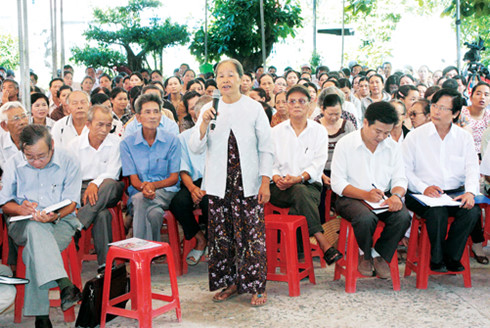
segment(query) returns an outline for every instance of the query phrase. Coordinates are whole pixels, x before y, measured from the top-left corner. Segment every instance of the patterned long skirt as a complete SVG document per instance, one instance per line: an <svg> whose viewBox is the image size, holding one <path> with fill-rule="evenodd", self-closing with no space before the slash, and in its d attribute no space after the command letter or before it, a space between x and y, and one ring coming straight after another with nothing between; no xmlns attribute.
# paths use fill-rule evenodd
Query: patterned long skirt
<svg viewBox="0 0 490 328"><path fill-rule="evenodd" d="M211 291L228 287L235 284L239 293L265 293L267 270L267 264L265 240L265 226L263 205L258 204L258 196L244 197L239 155L237 143L234 135L231 130L228 142L228 160L226 190L224 198L209 195L208 237L209 255L209 285Z"/></svg>

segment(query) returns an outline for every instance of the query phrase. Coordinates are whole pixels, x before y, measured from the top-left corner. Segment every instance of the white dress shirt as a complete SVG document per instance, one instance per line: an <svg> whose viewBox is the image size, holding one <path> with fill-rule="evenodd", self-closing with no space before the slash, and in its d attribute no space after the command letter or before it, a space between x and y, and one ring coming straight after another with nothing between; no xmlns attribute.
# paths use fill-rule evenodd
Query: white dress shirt
<svg viewBox="0 0 490 328"><path fill-rule="evenodd" d="M449 190L456 189L464 185L466 192L470 192L476 195L479 191L479 171L478 160L471 134L458 126L452 124L449 132L442 141L438 133L434 124L430 122L408 133L402 145L406 172L409 183L408 184L410 192L423 193L426 188L432 185L437 186L444 190Z"/></svg>
<svg viewBox="0 0 490 328"><path fill-rule="evenodd" d="M7 133L2 133L0 136L0 168L4 168L5 164L7 161L9 159L14 155L20 152L20 151L14 143L11 138L11 136L9 132L5 132Z"/></svg>
<svg viewBox="0 0 490 328"><path fill-rule="evenodd" d="M238 101L232 104L225 104L222 99L219 100L218 109L219 114L216 121L216 126L213 131L209 128L201 141L200 136L200 128L193 129L189 141L189 148L194 152L199 154L206 151L206 160L202 188L207 194L223 198L225 194L228 157L228 139L232 130L237 142L239 153L244 193L244 197L250 197L258 194L262 176L272 177L273 149L270 125L262 105L247 96L242 95ZM212 102L203 106L196 126L200 127L203 113L212 106Z"/></svg>
<svg viewBox="0 0 490 328"><path fill-rule="evenodd" d="M272 137L274 145L274 154L273 175L285 176L288 174L292 176L300 176L303 172L307 172L310 176L310 183L318 182L322 183L321 177L328 158L328 134L325 128L321 125L311 120L307 120L307 127L297 136L291 125L289 119L277 125L272 130Z"/></svg>
<svg viewBox="0 0 490 328"><path fill-rule="evenodd" d="M118 180L121 168L120 149L119 145L120 141L120 138L112 134L108 134L98 149L93 148L89 142L88 135L89 131L85 131L79 136L75 138L70 142L69 147L81 165L82 181L91 180L91 183L93 183L99 187L103 180L108 178Z"/></svg>
<svg viewBox="0 0 490 328"><path fill-rule="evenodd" d="M331 171L331 186L333 191L339 195L343 195L344 189L349 185L362 190L369 191L375 187L383 191L390 191L395 187L401 187L407 190L407 178L406 180L402 154L400 146L390 138L387 138L378 144L373 154L367 147L361 137L361 130L357 130L345 136L338 141L335 148L332 160Z"/></svg>
<svg viewBox="0 0 490 328"><path fill-rule="evenodd" d="M69 150L69 145L71 141L75 138L79 136L73 124L73 120L71 114L62 118L55 123L51 129L51 133L56 147L61 147ZM88 127L84 126L81 134L82 134L88 131Z"/></svg>

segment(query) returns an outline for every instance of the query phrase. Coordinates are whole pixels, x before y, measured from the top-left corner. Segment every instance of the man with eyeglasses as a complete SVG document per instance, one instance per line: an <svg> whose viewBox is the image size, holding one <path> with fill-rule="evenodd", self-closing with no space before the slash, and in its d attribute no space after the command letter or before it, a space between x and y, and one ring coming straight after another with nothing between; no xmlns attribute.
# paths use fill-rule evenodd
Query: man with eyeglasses
<svg viewBox="0 0 490 328"><path fill-rule="evenodd" d="M409 191L406 198L406 206L415 213L426 220L428 234L431 245L431 251L430 270L438 272L459 272L465 270L460 261L465 248L467 240L481 214L479 207L475 205L474 197L479 191L479 178L480 174L478 159L471 134L453 123L458 117L462 107L463 100L459 91L448 89L442 89L434 94L430 109L431 122L424 124L407 135L406 139L402 145ZM411 196L411 193L417 193L436 198L445 193L462 203L458 206L427 207ZM448 217L455 217L454 221L447 233Z"/></svg>
<svg viewBox="0 0 490 328"><path fill-rule="evenodd" d="M328 135L324 127L308 118L308 106L311 99L309 92L304 86L296 85L287 92L286 97L289 119L275 126L272 130L272 137L274 145L273 183L270 188L271 196L270 201L273 205L284 208L289 207L291 215L305 215L310 236L314 236L323 252L325 260L329 265L340 259L342 255L327 240L323 233L318 207L320 203L320 198L322 187L322 175L328 156Z"/></svg>
<svg viewBox="0 0 490 328"><path fill-rule="evenodd" d="M69 109L70 115L64 117L56 122L53 126L51 131L56 147L62 146L60 147L68 148L71 141L76 137L89 130L86 125L88 111L90 107L90 99L88 94L83 91L74 91L68 95L66 102Z"/></svg>
<svg viewBox="0 0 490 328"><path fill-rule="evenodd" d="M339 197L336 202L337 213L352 224L357 242L362 253L358 262L358 271L365 276L371 276L375 273L380 279L387 279L391 275L389 265L399 242L410 225L410 216L402 201L407 188L407 180L405 176L402 154L400 147L392 138L388 138L393 128L399 122L399 115L391 103L380 101L369 105L364 116L362 129L353 132L339 140L334 150L331 167L331 183L332 189ZM379 220L386 224L377 242L373 246L373 236ZM377 214L367 206L366 201L389 207L385 211Z"/></svg>
<svg viewBox="0 0 490 328"><path fill-rule="evenodd" d="M92 233L94 240L94 246L100 271L105 265L107 252L109 248L108 244L112 242L111 229L112 216L108 209L117 205L123 195L123 183L118 180L121 169L121 163L119 147L121 138L111 133L113 119L111 109L103 105L94 105L89 109L87 121L88 131L72 140L69 147L75 154L81 167L82 177L81 202L82 206L76 215L87 230L93 223Z"/></svg>
<svg viewBox="0 0 490 328"><path fill-rule="evenodd" d="M25 289L24 316L36 316L36 327L52 327L49 317L49 288L59 287L61 296L61 309L65 311L76 304L81 298L80 290L67 278L60 252L67 247L80 224L74 213L80 199L81 179L80 168L73 155L58 147L54 149L54 143L48 129L40 125L28 125L22 131L19 139L21 152L13 156L6 164L2 180L4 185L0 193L0 202L4 215L8 216L8 233L17 246L24 246L23 259L26 266L26 278L30 280ZM70 204L55 212L46 213L43 209L64 200L71 200ZM10 217L32 215L32 219L10 222Z"/></svg>
<svg viewBox="0 0 490 328"><path fill-rule="evenodd" d="M0 135L0 168L3 169L6 162L12 156L20 152L20 145L19 140L22 129L28 124L28 115L23 105L17 101L5 103L0 109L0 126L7 132Z"/></svg>

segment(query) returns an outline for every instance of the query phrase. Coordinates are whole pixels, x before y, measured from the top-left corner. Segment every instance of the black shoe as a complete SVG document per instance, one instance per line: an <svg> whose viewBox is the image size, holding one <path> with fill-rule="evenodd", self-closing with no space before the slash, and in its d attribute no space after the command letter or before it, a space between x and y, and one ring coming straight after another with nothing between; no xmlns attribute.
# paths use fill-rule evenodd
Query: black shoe
<svg viewBox="0 0 490 328"><path fill-rule="evenodd" d="M80 291L76 286L72 285L72 286L65 287L61 292L61 305L62 311L66 311L80 301L82 297L82 295Z"/></svg>
<svg viewBox="0 0 490 328"><path fill-rule="evenodd" d="M74 238L75 246L78 253L79 250L79 241L81 237L81 232L80 230L76 230L76 231L73 237Z"/></svg>
<svg viewBox="0 0 490 328"><path fill-rule="evenodd" d="M35 323L35 328L51 328L53 327L51 322L49 318L36 318Z"/></svg>
<svg viewBox="0 0 490 328"><path fill-rule="evenodd" d="M465 270L464 266L462 265L460 261L450 260L446 260L445 263L446 266L448 271L455 272L461 272Z"/></svg>
<svg viewBox="0 0 490 328"><path fill-rule="evenodd" d="M344 256L333 246L326 250L324 254L324 259L328 265L330 265L336 262L342 258Z"/></svg>
<svg viewBox="0 0 490 328"><path fill-rule="evenodd" d="M448 272L448 269L447 269L445 264L443 263L436 263L430 262L430 270L433 271L443 273Z"/></svg>

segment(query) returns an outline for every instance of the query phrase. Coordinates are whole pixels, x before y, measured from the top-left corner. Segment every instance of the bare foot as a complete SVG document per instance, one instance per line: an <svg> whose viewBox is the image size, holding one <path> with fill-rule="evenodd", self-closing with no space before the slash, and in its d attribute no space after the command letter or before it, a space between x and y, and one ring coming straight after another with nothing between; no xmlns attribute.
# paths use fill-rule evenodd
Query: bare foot
<svg viewBox="0 0 490 328"><path fill-rule="evenodd" d="M227 300L232 298L237 295L237 287L236 285L232 285L227 288L215 294L212 300L215 302L223 302Z"/></svg>
<svg viewBox="0 0 490 328"><path fill-rule="evenodd" d="M251 305L254 307L260 307L265 305L267 301L267 293L265 292L261 294L254 294L252 297L251 301Z"/></svg>

